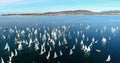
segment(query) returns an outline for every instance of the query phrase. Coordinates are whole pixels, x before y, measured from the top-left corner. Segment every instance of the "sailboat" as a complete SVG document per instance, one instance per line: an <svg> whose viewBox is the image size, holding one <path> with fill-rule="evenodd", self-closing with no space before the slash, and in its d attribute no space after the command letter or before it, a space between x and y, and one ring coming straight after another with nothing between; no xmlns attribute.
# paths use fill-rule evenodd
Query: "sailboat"
<svg viewBox="0 0 120 63"><path fill-rule="evenodd" d="M7 42L4 48L5 50L10 51L10 48Z"/></svg>
<svg viewBox="0 0 120 63"><path fill-rule="evenodd" d="M2 34L2 38L5 39L6 39L6 36Z"/></svg>
<svg viewBox="0 0 120 63"><path fill-rule="evenodd" d="M18 54L16 48L15 51L15 56L19 55Z"/></svg>
<svg viewBox="0 0 120 63"><path fill-rule="evenodd" d="M106 60L106 62L110 62L111 60L111 56L109 54L108 57Z"/></svg>
<svg viewBox="0 0 120 63"><path fill-rule="evenodd" d="M54 52L54 57L52 58L57 58L58 56L56 52Z"/></svg>
<svg viewBox="0 0 120 63"><path fill-rule="evenodd" d="M5 63L2 57L1 58L1 63Z"/></svg>
<svg viewBox="0 0 120 63"><path fill-rule="evenodd" d="M92 42L95 42L94 36L92 39Z"/></svg>
<svg viewBox="0 0 120 63"><path fill-rule="evenodd" d="M22 47L22 43L19 43L18 46L18 50L22 50L23 48Z"/></svg>
<svg viewBox="0 0 120 63"><path fill-rule="evenodd" d="M39 50L39 47L37 43L35 43L35 51Z"/></svg>
<svg viewBox="0 0 120 63"><path fill-rule="evenodd" d="M49 59L50 55L50 51L49 50L47 57L46 55L46 59Z"/></svg>
<svg viewBox="0 0 120 63"><path fill-rule="evenodd" d="M74 50L75 49L75 45L73 45L72 49Z"/></svg>
<svg viewBox="0 0 120 63"><path fill-rule="evenodd" d="M105 45L107 41L105 37L103 37L102 40L102 44Z"/></svg>
<svg viewBox="0 0 120 63"><path fill-rule="evenodd" d="M60 56L64 55L63 54L61 50L60 51Z"/></svg>
<svg viewBox="0 0 120 63"><path fill-rule="evenodd" d="M96 52L100 53L102 51L97 49L96 48Z"/></svg>
<svg viewBox="0 0 120 63"><path fill-rule="evenodd" d="M11 53L11 57L14 57L14 53L12 51Z"/></svg>
<svg viewBox="0 0 120 63"><path fill-rule="evenodd" d="M70 49L70 51L69 55L72 55L73 53L72 49Z"/></svg>

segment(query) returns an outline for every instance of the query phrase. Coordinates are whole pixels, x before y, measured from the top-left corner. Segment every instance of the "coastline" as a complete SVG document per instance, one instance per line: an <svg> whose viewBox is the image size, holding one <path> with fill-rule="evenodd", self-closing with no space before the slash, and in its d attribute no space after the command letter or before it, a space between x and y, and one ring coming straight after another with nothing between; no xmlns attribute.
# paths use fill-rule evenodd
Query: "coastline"
<svg viewBox="0 0 120 63"><path fill-rule="evenodd" d="M72 11L64 11L52 12L38 13L15 13L5 14L1 14L0 16L65 16L68 15L66 16L70 15L68 16L75 15L112 15L119 16L120 15L120 11L109 11L99 12L95 12L87 10L76 10Z"/></svg>

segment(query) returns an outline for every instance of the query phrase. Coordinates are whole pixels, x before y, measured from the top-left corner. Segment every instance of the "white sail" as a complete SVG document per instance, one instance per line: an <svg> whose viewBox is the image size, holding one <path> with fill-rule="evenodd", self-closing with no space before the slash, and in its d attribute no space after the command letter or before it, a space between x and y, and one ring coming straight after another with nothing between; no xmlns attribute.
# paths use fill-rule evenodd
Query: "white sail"
<svg viewBox="0 0 120 63"><path fill-rule="evenodd" d="M87 36L87 41L89 41L89 38Z"/></svg>
<svg viewBox="0 0 120 63"><path fill-rule="evenodd" d="M83 51L85 49L85 45L83 43L82 48Z"/></svg>
<svg viewBox="0 0 120 63"><path fill-rule="evenodd" d="M78 42L78 39L76 37L75 41L77 45Z"/></svg>
<svg viewBox="0 0 120 63"><path fill-rule="evenodd" d="M45 51L46 53L45 44L44 42L42 46L41 44L41 50L40 55L44 54Z"/></svg>
<svg viewBox="0 0 120 63"><path fill-rule="evenodd" d="M6 39L6 36L2 34L2 38L5 39Z"/></svg>
<svg viewBox="0 0 120 63"><path fill-rule="evenodd" d="M87 46L85 45L84 51L88 50L87 49Z"/></svg>
<svg viewBox="0 0 120 63"><path fill-rule="evenodd" d="M5 50L10 51L10 48L7 42L4 48Z"/></svg>
<svg viewBox="0 0 120 63"><path fill-rule="evenodd" d="M39 50L39 47L37 43L35 43L35 51Z"/></svg>
<svg viewBox="0 0 120 63"><path fill-rule="evenodd" d="M9 62L11 62L12 61L12 57L10 55L9 57Z"/></svg>
<svg viewBox="0 0 120 63"><path fill-rule="evenodd" d="M75 49L75 45L73 45L72 49L74 50Z"/></svg>
<svg viewBox="0 0 120 63"><path fill-rule="evenodd" d="M60 51L60 56L64 55L63 54L61 50Z"/></svg>
<svg viewBox="0 0 120 63"><path fill-rule="evenodd" d="M11 27L9 30L10 33L14 33L14 31Z"/></svg>
<svg viewBox="0 0 120 63"><path fill-rule="evenodd" d="M92 39L92 42L95 42L94 36Z"/></svg>
<svg viewBox="0 0 120 63"><path fill-rule="evenodd" d="M21 34L17 33L17 37L20 37L20 35Z"/></svg>
<svg viewBox="0 0 120 63"><path fill-rule="evenodd" d="M90 26L88 24L86 27L86 30L90 29Z"/></svg>
<svg viewBox="0 0 120 63"><path fill-rule="evenodd" d="M8 63L13 63L10 61L8 61Z"/></svg>
<svg viewBox="0 0 120 63"><path fill-rule="evenodd" d="M63 41L64 39L64 44L67 44L67 40L64 36Z"/></svg>
<svg viewBox="0 0 120 63"><path fill-rule="evenodd" d="M85 39L85 35L83 33L82 37L83 41Z"/></svg>
<svg viewBox="0 0 120 63"><path fill-rule="evenodd" d="M33 42L31 38L29 39L29 43L28 47L30 47Z"/></svg>
<svg viewBox="0 0 120 63"><path fill-rule="evenodd" d="M116 28L112 27L111 28L111 33L115 34L114 33L116 32Z"/></svg>
<svg viewBox="0 0 120 63"><path fill-rule="evenodd" d="M70 51L69 55L72 55L73 53L72 49L70 49Z"/></svg>
<svg viewBox="0 0 120 63"><path fill-rule="evenodd" d="M50 46L50 51L52 51L52 48Z"/></svg>
<svg viewBox="0 0 120 63"><path fill-rule="evenodd" d="M22 50L23 48L22 47L22 43L19 43L18 46L18 50Z"/></svg>
<svg viewBox="0 0 120 63"><path fill-rule="evenodd" d="M57 58L58 56L56 52L54 52L54 57L52 58Z"/></svg>
<svg viewBox="0 0 120 63"><path fill-rule="evenodd" d="M111 58L109 54L108 57L106 60L108 62L112 61L111 60Z"/></svg>
<svg viewBox="0 0 120 63"><path fill-rule="evenodd" d="M87 52L90 52L91 50L89 46L88 45Z"/></svg>
<svg viewBox="0 0 120 63"><path fill-rule="evenodd" d="M12 53L11 51L11 57L15 56L14 55L13 51Z"/></svg>
<svg viewBox="0 0 120 63"><path fill-rule="evenodd" d="M46 55L46 59L49 59L50 55L50 51L49 50L47 57Z"/></svg>
<svg viewBox="0 0 120 63"><path fill-rule="evenodd" d="M95 43L98 43L98 40L96 40Z"/></svg>
<svg viewBox="0 0 120 63"><path fill-rule="evenodd" d="M15 51L15 56L19 55L18 54L16 48Z"/></svg>
<svg viewBox="0 0 120 63"><path fill-rule="evenodd" d="M41 56L44 52L43 49L44 51L44 47L45 46L41 45L41 50L40 54Z"/></svg>
<svg viewBox="0 0 120 63"><path fill-rule="evenodd" d="M80 33L78 30L77 33L78 37Z"/></svg>
<svg viewBox="0 0 120 63"><path fill-rule="evenodd" d="M21 35L24 35L25 33L25 31L23 29L21 32Z"/></svg>
<svg viewBox="0 0 120 63"><path fill-rule="evenodd" d="M61 45L60 40L58 44L60 47Z"/></svg>
<svg viewBox="0 0 120 63"><path fill-rule="evenodd" d="M36 36L38 32L37 28L34 32L34 33Z"/></svg>
<svg viewBox="0 0 120 63"><path fill-rule="evenodd" d="M107 40L106 39L104 36L102 39L102 44L105 45Z"/></svg>
<svg viewBox="0 0 120 63"><path fill-rule="evenodd" d="M17 26L14 26L15 29L17 29Z"/></svg>
<svg viewBox="0 0 120 63"><path fill-rule="evenodd" d="M5 63L2 57L1 58L1 63Z"/></svg>
<svg viewBox="0 0 120 63"><path fill-rule="evenodd" d="M83 41L82 39L80 44L83 45L84 44Z"/></svg>

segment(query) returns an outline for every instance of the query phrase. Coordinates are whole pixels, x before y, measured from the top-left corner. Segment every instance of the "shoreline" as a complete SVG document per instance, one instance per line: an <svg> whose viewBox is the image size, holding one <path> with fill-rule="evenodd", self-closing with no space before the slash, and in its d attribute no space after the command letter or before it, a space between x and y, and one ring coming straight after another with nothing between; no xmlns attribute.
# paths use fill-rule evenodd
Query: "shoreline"
<svg viewBox="0 0 120 63"><path fill-rule="evenodd" d="M120 15L120 11L111 11L99 12L95 12L87 10L76 10L72 11L64 11L52 12L38 13L13 13L5 14L1 14L0 16L65 16L68 15L66 16L71 15L69 16L74 15Z"/></svg>

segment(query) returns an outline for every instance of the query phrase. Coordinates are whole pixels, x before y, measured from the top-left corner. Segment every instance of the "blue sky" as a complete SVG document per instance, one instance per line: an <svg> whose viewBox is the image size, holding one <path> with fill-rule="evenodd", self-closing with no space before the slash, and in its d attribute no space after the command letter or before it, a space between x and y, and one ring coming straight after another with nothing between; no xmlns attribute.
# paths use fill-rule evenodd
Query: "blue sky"
<svg viewBox="0 0 120 63"><path fill-rule="evenodd" d="M72 10L81 10L79 9L84 10L99 11L114 10L120 10L120 0L0 0L0 13L36 13L51 12L57 11Z"/></svg>

